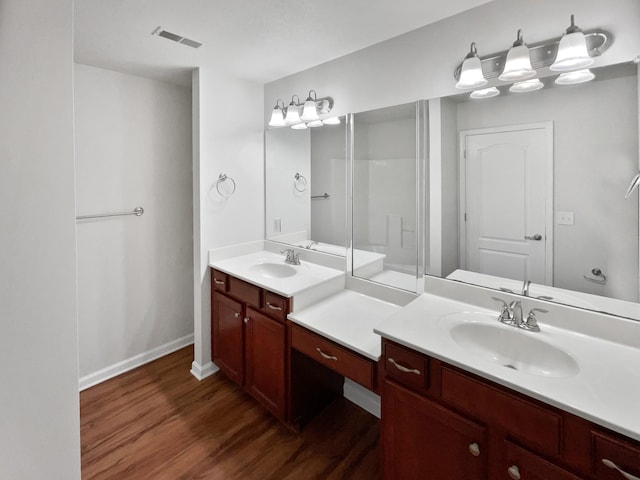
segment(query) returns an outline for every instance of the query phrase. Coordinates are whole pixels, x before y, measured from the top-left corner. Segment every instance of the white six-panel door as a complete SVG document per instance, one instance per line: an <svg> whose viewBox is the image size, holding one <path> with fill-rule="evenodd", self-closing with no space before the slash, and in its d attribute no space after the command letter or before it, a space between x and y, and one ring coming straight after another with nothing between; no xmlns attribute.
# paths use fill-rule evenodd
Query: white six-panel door
<svg viewBox="0 0 640 480"><path fill-rule="evenodd" d="M465 270L519 280L530 280L535 283L552 285L552 241L553 211L552 204L553 146L552 123L541 124L486 129L461 132L461 259Z"/></svg>

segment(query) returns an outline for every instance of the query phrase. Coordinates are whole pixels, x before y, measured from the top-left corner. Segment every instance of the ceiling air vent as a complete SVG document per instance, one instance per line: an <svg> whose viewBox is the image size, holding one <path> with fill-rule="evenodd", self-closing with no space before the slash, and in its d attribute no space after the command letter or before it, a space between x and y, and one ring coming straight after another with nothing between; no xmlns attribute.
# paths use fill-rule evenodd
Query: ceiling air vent
<svg viewBox="0 0 640 480"><path fill-rule="evenodd" d="M165 30L159 25L152 33L152 35L156 35L173 41L179 43L189 46L193 48L199 48L204 44L202 43Z"/></svg>

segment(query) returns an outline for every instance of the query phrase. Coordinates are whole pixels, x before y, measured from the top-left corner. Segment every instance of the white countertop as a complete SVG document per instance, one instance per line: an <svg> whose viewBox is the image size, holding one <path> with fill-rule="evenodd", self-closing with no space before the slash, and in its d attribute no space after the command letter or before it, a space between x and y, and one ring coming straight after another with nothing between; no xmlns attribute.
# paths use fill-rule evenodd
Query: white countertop
<svg viewBox="0 0 640 480"><path fill-rule="evenodd" d="M496 327L519 331L512 327L500 324L497 320L498 312L428 294L424 294L395 314L375 326L375 332L386 338L537 399L640 441L640 349L612 341L577 333L540 322L541 332L521 332L555 346L568 353L578 363L579 371L573 376L563 378L535 375L506 368L483 355L461 347L449 334L450 320L442 317L453 313L468 312L470 321L479 316L473 312L483 312L494 316Z"/></svg>
<svg viewBox="0 0 640 480"><path fill-rule="evenodd" d="M360 354L375 361L379 359L381 352L381 337L374 332L374 328L382 321L401 310L400 306L349 290L345 290L313 305L299 312L289 313L288 319Z"/></svg>
<svg viewBox="0 0 640 480"><path fill-rule="evenodd" d="M284 256L267 251L261 251L208 262L209 266L226 273L286 297L291 297L330 280L344 276L344 271L339 270L304 261L301 261L301 265L289 265L284 263ZM295 275L283 278L272 277L268 278L252 270L252 267L262 263L272 263L286 265L298 271Z"/></svg>

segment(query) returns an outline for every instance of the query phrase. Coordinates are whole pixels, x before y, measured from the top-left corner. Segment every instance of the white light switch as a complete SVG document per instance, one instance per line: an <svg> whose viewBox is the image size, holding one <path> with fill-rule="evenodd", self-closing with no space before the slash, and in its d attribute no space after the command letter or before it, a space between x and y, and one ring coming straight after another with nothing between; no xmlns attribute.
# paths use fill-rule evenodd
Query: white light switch
<svg viewBox="0 0 640 480"><path fill-rule="evenodd" d="M558 211L557 214L557 224L560 225L574 225L574 212L564 212Z"/></svg>
<svg viewBox="0 0 640 480"><path fill-rule="evenodd" d="M277 233L281 232L281 219L279 218L274 218L273 221L273 229L275 233Z"/></svg>

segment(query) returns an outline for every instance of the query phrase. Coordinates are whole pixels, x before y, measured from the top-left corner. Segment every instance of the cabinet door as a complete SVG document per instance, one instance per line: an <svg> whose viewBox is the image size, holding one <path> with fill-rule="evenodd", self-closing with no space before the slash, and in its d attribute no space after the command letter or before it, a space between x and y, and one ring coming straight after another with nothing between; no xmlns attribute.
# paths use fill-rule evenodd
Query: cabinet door
<svg viewBox="0 0 640 480"><path fill-rule="evenodd" d="M518 446L506 440L506 448L507 460L502 469L502 479L509 480L581 480L580 478Z"/></svg>
<svg viewBox="0 0 640 480"><path fill-rule="evenodd" d="M481 480L486 478L487 444L485 428L445 408L386 379L384 385L382 412L382 434L384 479L389 480Z"/></svg>
<svg viewBox="0 0 640 480"><path fill-rule="evenodd" d="M278 416L283 417L285 410L285 325L271 319L251 308L247 308L246 339L246 387L253 397L259 401L267 408Z"/></svg>
<svg viewBox="0 0 640 480"><path fill-rule="evenodd" d="M212 357L217 366L230 378L241 385L244 381L243 342L243 318L242 304L231 299L217 292L213 292L212 297Z"/></svg>

